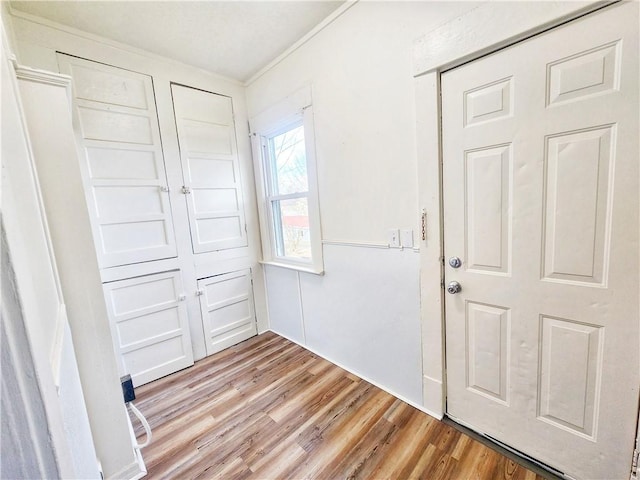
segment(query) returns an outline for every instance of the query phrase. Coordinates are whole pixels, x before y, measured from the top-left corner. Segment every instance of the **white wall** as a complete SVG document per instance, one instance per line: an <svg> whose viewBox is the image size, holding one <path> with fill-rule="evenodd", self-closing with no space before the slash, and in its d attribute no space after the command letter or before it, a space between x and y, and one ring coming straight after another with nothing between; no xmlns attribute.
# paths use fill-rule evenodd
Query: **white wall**
<svg viewBox="0 0 640 480"><path fill-rule="evenodd" d="M418 227L415 137L415 112L412 58L413 41L430 29L477 4L461 2L379 2L361 1L292 54L247 87L247 98L250 118L282 99L302 86L312 84L323 235L323 239L386 243L386 229L393 227Z"/></svg>
<svg viewBox="0 0 640 480"><path fill-rule="evenodd" d="M65 403L66 396L72 399L77 394L84 410L83 392L86 400L93 432L109 431L109 440L95 434L94 441L107 476L138 470L128 426L128 417L123 401L117 369L111 344L102 340L111 338L96 256L92 241L87 208L81 193L79 170L77 175L70 175L73 169L60 167L71 159L77 158L69 103L69 92L64 85L54 83L58 76L46 75L51 78L34 78L34 72L18 68L19 85L26 124L30 137L38 179L38 186L44 202L57 266L68 313L70 327L65 325L60 337L69 343L73 339L74 348L62 357L60 369L75 367L77 372L76 356L82 363L79 368L84 381L65 381L59 388L63 411L71 415L74 405ZM91 438L91 428L78 422L71 416L64 426L74 437ZM96 452L86 452L82 444L73 447L74 460L81 469L86 458L92 458L95 467ZM60 190L56 192L52 172L64 172L65 178L60 182ZM58 193L58 201L50 199L51 193Z"/></svg>
<svg viewBox="0 0 640 480"><path fill-rule="evenodd" d="M6 47L5 47L8 52L15 52L17 43L13 30L9 5L9 2L4 1L0 3L0 16L2 20L2 27L4 31L4 34L2 38L2 41L7 43Z"/></svg>
<svg viewBox="0 0 640 480"><path fill-rule="evenodd" d="M386 246L388 228L410 228L414 230L415 247L420 247L415 126L415 105L412 54L414 40L446 20L474 7L476 3L441 2L377 2L361 1L247 87L247 100L250 119L305 85L312 86L325 266L326 276L320 277L268 267L266 272L271 327L414 404L423 405L420 312L419 255L411 249L370 248L366 245Z"/></svg>
<svg viewBox="0 0 640 480"><path fill-rule="evenodd" d="M301 279L301 288L306 326L306 342L311 349L321 352L341 365L348 366L365 378L369 379L413 403L421 404L421 359L419 312L419 305L416 301L419 295L417 254L411 250L391 250L331 245L326 245L326 272L325 276L303 275Z"/></svg>
<svg viewBox="0 0 640 480"><path fill-rule="evenodd" d="M41 391L34 379L36 374L24 322L24 318L17 291L16 283L3 227L1 232L0 257L1 292L0 327L0 364L1 380L0 393L0 430L2 441L0 445L0 478L58 478L59 474L54 451L54 447L51 443Z"/></svg>
<svg viewBox="0 0 640 480"><path fill-rule="evenodd" d="M2 323L2 391L3 455L2 474L8 476L79 478L100 478L86 408L79 387L80 382L73 346L70 341L65 305L38 184L30 140L26 130L23 107L18 89L15 66L9 59L11 55L3 24L1 53L2 167L2 297L1 309ZM15 455L4 450L5 441L20 453Z"/></svg>
<svg viewBox="0 0 640 480"><path fill-rule="evenodd" d="M272 330L299 343L372 382L415 404L419 404L422 393L420 336L418 295L418 255L412 250L406 250L338 245L324 245L326 275L309 274L274 266L265 266L268 290L270 326Z"/></svg>

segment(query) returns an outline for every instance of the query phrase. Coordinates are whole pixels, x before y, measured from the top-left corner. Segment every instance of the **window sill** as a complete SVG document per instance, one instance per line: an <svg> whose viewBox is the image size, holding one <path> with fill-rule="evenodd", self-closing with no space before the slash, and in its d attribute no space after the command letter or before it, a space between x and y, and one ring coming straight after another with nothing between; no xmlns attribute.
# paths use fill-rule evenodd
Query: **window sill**
<svg viewBox="0 0 640 480"><path fill-rule="evenodd" d="M318 270L309 265L309 267L290 263L280 262L269 260L262 260L258 262L263 265L267 265L279 267L297 271L307 273L318 275L324 275L324 270L322 269Z"/></svg>

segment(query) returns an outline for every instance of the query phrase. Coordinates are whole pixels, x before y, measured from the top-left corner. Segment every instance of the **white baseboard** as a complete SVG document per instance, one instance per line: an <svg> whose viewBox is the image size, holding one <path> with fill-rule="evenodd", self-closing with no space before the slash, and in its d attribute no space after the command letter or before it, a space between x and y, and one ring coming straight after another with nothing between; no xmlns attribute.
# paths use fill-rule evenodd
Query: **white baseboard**
<svg viewBox="0 0 640 480"><path fill-rule="evenodd" d="M147 473L146 466L140 449L135 447L137 441L133 427L129 416L128 407L127 409L127 421L132 443L134 447L133 451L134 453L135 462L128 465L115 474L108 477L108 479L118 480L122 479L131 480L138 480L144 477Z"/></svg>
<svg viewBox="0 0 640 480"><path fill-rule="evenodd" d="M423 378L423 400L426 407L430 412L438 412L440 414L430 413L438 419L442 419L444 415L444 403L443 384L441 380L424 375Z"/></svg>
<svg viewBox="0 0 640 480"><path fill-rule="evenodd" d="M139 459L136 459L136 461L128 465L119 471L106 478L109 480L120 480L124 479L131 480L138 480L145 476L147 472L146 468L142 468L139 462Z"/></svg>

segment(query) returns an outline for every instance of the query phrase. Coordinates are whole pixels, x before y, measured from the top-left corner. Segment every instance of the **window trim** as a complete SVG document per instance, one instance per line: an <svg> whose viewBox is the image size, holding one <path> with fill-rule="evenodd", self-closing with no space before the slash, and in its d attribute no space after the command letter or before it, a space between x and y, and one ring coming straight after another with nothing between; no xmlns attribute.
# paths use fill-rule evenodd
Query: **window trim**
<svg viewBox="0 0 640 480"><path fill-rule="evenodd" d="M262 263L317 274L324 274L321 227L317 180L315 137L313 117L313 108L310 101L301 107L283 114L282 106L276 105L279 115L267 115L257 119L253 119L251 123L253 128L252 141L258 209L262 244ZM272 195L271 185L273 181L269 164L268 140L301 124L304 130L308 191L299 193ZM289 257L277 255L276 242L272 203L273 201L306 197L309 217L309 230L311 249L311 262Z"/></svg>

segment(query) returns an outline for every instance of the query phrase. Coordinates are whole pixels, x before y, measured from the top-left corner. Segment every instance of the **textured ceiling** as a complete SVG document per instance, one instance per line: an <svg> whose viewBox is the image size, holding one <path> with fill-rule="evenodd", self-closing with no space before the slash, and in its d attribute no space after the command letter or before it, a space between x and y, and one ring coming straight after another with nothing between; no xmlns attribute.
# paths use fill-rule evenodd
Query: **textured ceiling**
<svg viewBox="0 0 640 480"><path fill-rule="evenodd" d="M278 56L344 3L344 1L131 1L66 1L11 1L11 7L15 10L45 18L52 21L136 47L226 76L244 82Z"/></svg>

